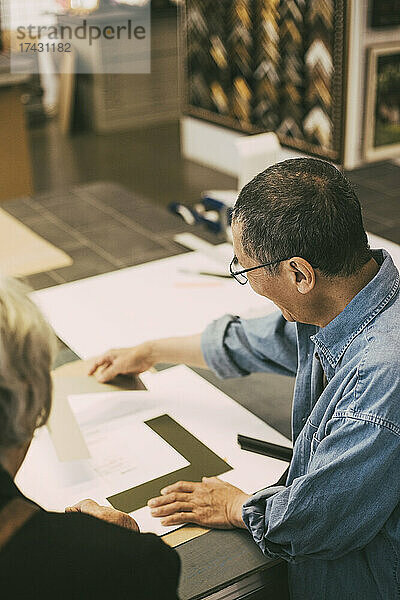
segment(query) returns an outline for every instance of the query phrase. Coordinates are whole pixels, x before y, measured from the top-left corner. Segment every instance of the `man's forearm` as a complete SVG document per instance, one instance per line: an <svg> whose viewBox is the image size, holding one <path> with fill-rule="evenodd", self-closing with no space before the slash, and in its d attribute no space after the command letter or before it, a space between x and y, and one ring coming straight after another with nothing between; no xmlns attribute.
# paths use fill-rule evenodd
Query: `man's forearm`
<svg viewBox="0 0 400 600"><path fill-rule="evenodd" d="M201 347L201 341L202 333L190 336L171 338L160 339L149 342L151 355L153 360L153 364L162 363L168 363L185 364L196 367L203 368L208 368L203 355Z"/></svg>

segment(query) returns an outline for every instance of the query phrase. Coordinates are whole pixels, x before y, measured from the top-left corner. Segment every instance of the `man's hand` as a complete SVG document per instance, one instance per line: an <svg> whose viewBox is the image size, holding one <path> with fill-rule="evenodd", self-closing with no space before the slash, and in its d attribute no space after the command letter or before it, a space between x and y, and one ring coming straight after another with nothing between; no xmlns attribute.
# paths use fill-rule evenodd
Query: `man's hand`
<svg viewBox="0 0 400 600"><path fill-rule="evenodd" d="M139 532L139 528L135 520L125 513L114 509L113 508L101 506L94 501L89 499L81 501L74 505L65 509L65 512L69 513L74 512L81 512L116 525Z"/></svg>
<svg viewBox="0 0 400 600"><path fill-rule="evenodd" d="M182 337L168 338L148 341L133 348L113 349L94 359L89 364L88 375L95 375L99 382L104 383L121 374L130 375L137 375L149 369L158 363L186 364L193 367L208 368L203 355L201 344L202 333Z"/></svg>
<svg viewBox="0 0 400 600"><path fill-rule="evenodd" d="M88 375L95 375L99 382L105 383L113 379L118 375L123 374L132 374L137 375L144 372L149 369L154 365L154 361L152 357L152 343L143 343L138 346L130 348L114 349L110 350L102 355L92 360L89 366Z"/></svg>
<svg viewBox="0 0 400 600"><path fill-rule="evenodd" d="M153 517L162 517L161 524L167 526L188 523L222 529L229 529L235 527L246 528L242 519L242 505L251 497L239 489L215 477L203 479L201 483L185 482L178 482L161 490L161 496L148 502Z"/></svg>

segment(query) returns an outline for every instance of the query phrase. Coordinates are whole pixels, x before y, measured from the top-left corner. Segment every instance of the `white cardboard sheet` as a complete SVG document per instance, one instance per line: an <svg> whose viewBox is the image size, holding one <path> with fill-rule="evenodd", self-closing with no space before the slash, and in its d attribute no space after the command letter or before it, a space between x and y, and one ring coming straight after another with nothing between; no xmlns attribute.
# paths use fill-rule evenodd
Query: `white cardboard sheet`
<svg viewBox="0 0 400 600"><path fill-rule="evenodd" d="M42 310L60 338L80 357L86 359L114 347L132 346L150 339L186 335L201 332L208 323L226 313L253 315L267 314L276 309L271 302L255 294L249 286L240 286L235 280L191 274L198 271L221 272L221 264L197 251L183 255L160 260L32 293L32 298Z"/></svg>

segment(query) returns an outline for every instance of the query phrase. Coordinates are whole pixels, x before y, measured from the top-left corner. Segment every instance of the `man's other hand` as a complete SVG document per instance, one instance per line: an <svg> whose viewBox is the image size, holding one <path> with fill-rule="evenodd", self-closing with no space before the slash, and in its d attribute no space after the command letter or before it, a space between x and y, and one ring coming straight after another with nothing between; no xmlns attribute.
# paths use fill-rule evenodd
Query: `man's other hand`
<svg viewBox="0 0 400 600"><path fill-rule="evenodd" d="M97 518L119 526L139 532L139 528L135 520L127 514L109 507L105 507L100 505L94 501L89 499L81 501L74 505L65 509L65 513L78 512L85 513Z"/></svg>
<svg viewBox="0 0 400 600"><path fill-rule="evenodd" d="M152 516L161 518L162 525L167 526L188 523L192 523L208 527L223 529L229 529L235 527L246 528L242 519L242 505L251 497L239 489L215 477L203 479L201 483L185 482L178 482L161 490L161 496L148 501Z"/></svg>
<svg viewBox="0 0 400 600"><path fill-rule="evenodd" d="M152 347L150 343L143 343L136 347L131 348L113 349L93 359L89 364L88 375L95 375L97 380L101 383L105 383L113 379L118 375L122 374L124 375L128 374L137 375L144 372L149 369L155 364L152 358Z"/></svg>

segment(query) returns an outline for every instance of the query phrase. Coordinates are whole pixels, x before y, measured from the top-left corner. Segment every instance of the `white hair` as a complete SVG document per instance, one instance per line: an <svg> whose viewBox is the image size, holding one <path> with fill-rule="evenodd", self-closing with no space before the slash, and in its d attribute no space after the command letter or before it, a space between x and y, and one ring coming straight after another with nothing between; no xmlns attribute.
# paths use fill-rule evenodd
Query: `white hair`
<svg viewBox="0 0 400 600"><path fill-rule="evenodd" d="M56 348L56 338L51 328L37 307L28 296L29 288L15 279L0 276L0 453L12 447L21 446L30 441L36 428L46 423L51 409L52 384L50 372Z"/></svg>

